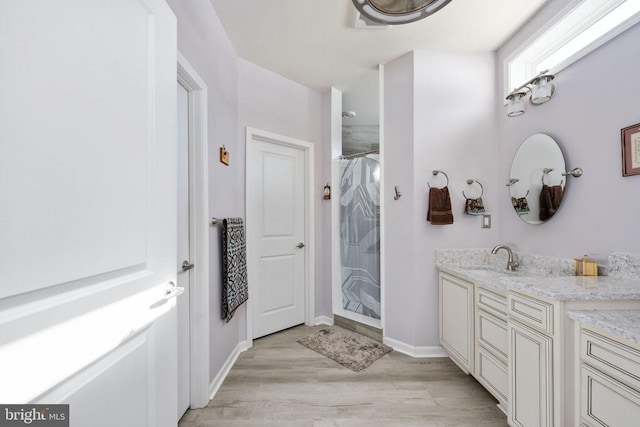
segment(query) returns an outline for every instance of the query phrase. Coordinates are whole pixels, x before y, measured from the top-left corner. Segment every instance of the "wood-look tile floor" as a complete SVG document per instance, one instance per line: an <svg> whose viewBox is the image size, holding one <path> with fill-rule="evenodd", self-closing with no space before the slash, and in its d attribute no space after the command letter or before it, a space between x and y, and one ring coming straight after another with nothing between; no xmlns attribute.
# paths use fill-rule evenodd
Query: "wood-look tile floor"
<svg viewBox="0 0 640 427"><path fill-rule="evenodd" d="M470 376L466 375L449 359L415 359L394 351L378 360L364 371L356 373L321 355L297 343L296 340L311 333L319 327L299 326L255 341L251 349L241 354L215 397L206 408L188 411L179 423L179 427L235 426L312 427L342 426L365 427L379 426L464 427L507 426L506 417L497 407L494 398Z"/></svg>

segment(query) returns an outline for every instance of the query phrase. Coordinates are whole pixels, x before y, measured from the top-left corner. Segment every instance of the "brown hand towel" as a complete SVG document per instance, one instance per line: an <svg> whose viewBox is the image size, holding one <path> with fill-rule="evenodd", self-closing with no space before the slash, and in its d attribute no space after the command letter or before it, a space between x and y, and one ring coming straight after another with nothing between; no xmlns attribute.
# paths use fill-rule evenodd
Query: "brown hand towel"
<svg viewBox="0 0 640 427"><path fill-rule="evenodd" d="M563 190L562 186L558 185L551 186L543 185L540 195L540 211L539 218L541 221L545 221L551 218L556 212L562 202L563 194Z"/></svg>
<svg viewBox="0 0 640 427"><path fill-rule="evenodd" d="M448 187L440 188L430 188L429 191L428 209L427 216L427 221L434 225L445 225L453 223L453 216Z"/></svg>

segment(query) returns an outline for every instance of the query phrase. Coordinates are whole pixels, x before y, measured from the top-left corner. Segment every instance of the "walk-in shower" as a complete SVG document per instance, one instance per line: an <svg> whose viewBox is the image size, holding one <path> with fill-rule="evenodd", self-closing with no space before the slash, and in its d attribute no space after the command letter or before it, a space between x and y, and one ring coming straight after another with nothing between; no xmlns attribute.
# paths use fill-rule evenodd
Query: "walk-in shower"
<svg viewBox="0 0 640 427"><path fill-rule="evenodd" d="M371 320L367 323L378 325L381 318L380 259L380 169L379 154L368 154L364 156L349 157L339 159L340 207L340 258L341 280L341 306L345 314L352 313Z"/></svg>

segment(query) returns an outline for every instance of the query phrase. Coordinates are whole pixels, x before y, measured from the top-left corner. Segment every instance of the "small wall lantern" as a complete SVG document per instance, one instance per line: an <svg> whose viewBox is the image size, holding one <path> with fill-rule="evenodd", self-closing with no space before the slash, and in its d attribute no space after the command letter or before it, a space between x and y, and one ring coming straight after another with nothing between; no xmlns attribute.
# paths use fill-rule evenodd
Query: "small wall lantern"
<svg viewBox="0 0 640 427"><path fill-rule="evenodd" d="M323 199L326 200L330 200L331 198L331 188L328 182L324 187L323 194Z"/></svg>

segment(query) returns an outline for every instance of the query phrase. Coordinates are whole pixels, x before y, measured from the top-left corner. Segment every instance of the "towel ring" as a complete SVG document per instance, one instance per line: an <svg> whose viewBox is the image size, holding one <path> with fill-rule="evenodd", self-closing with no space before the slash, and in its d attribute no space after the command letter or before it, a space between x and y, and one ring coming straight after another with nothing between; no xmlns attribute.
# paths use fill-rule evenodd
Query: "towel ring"
<svg viewBox="0 0 640 427"><path fill-rule="evenodd" d="M481 190L481 194L476 198L480 198L482 197L484 192L484 188L480 181L473 179L468 179L467 182L468 185L472 185L474 182L478 184L480 186ZM466 200L467 199L468 199L463 189L462 193Z"/></svg>
<svg viewBox="0 0 640 427"><path fill-rule="evenodd" d="M526 198L529 194L531 189L527 189L527 191L525 195L521 197L517 197L513 195L513 189L515 185L519 182L519 179L515 178L510 178L508 183L505 185L510 188L509 189L510 196L514 198ZM544 174L543 177L544 179Z"/></svg>
<svg viewBox="0 0 640 427"><path fill-rule="evenodd" d="M444 172L440 170L433 170L432 173L433 176L436 176L441 173L445 176L446 180L446 183L444 187L440 187L443 188L449 185L449 179L448 175ZM427 184L429 188L433 188L430 185L429 181Z"/></svg>
<svg viewBox="0 0 640 427"><path fill-rule="evenodd" d="M543 170L543 174L541 180L543 187L545 184L544 179L546 175L554 170L553 168L544 168Z"/></svg>
<svg viewBox="0 0 640 427"><path fill-rule="evenodd" d="M524 196L520 197L518 197L514 196L511 192L510 194L512 198L518 199L525 198L529 195L530 191L530 189L527 189L527 191Z"/></svg>

